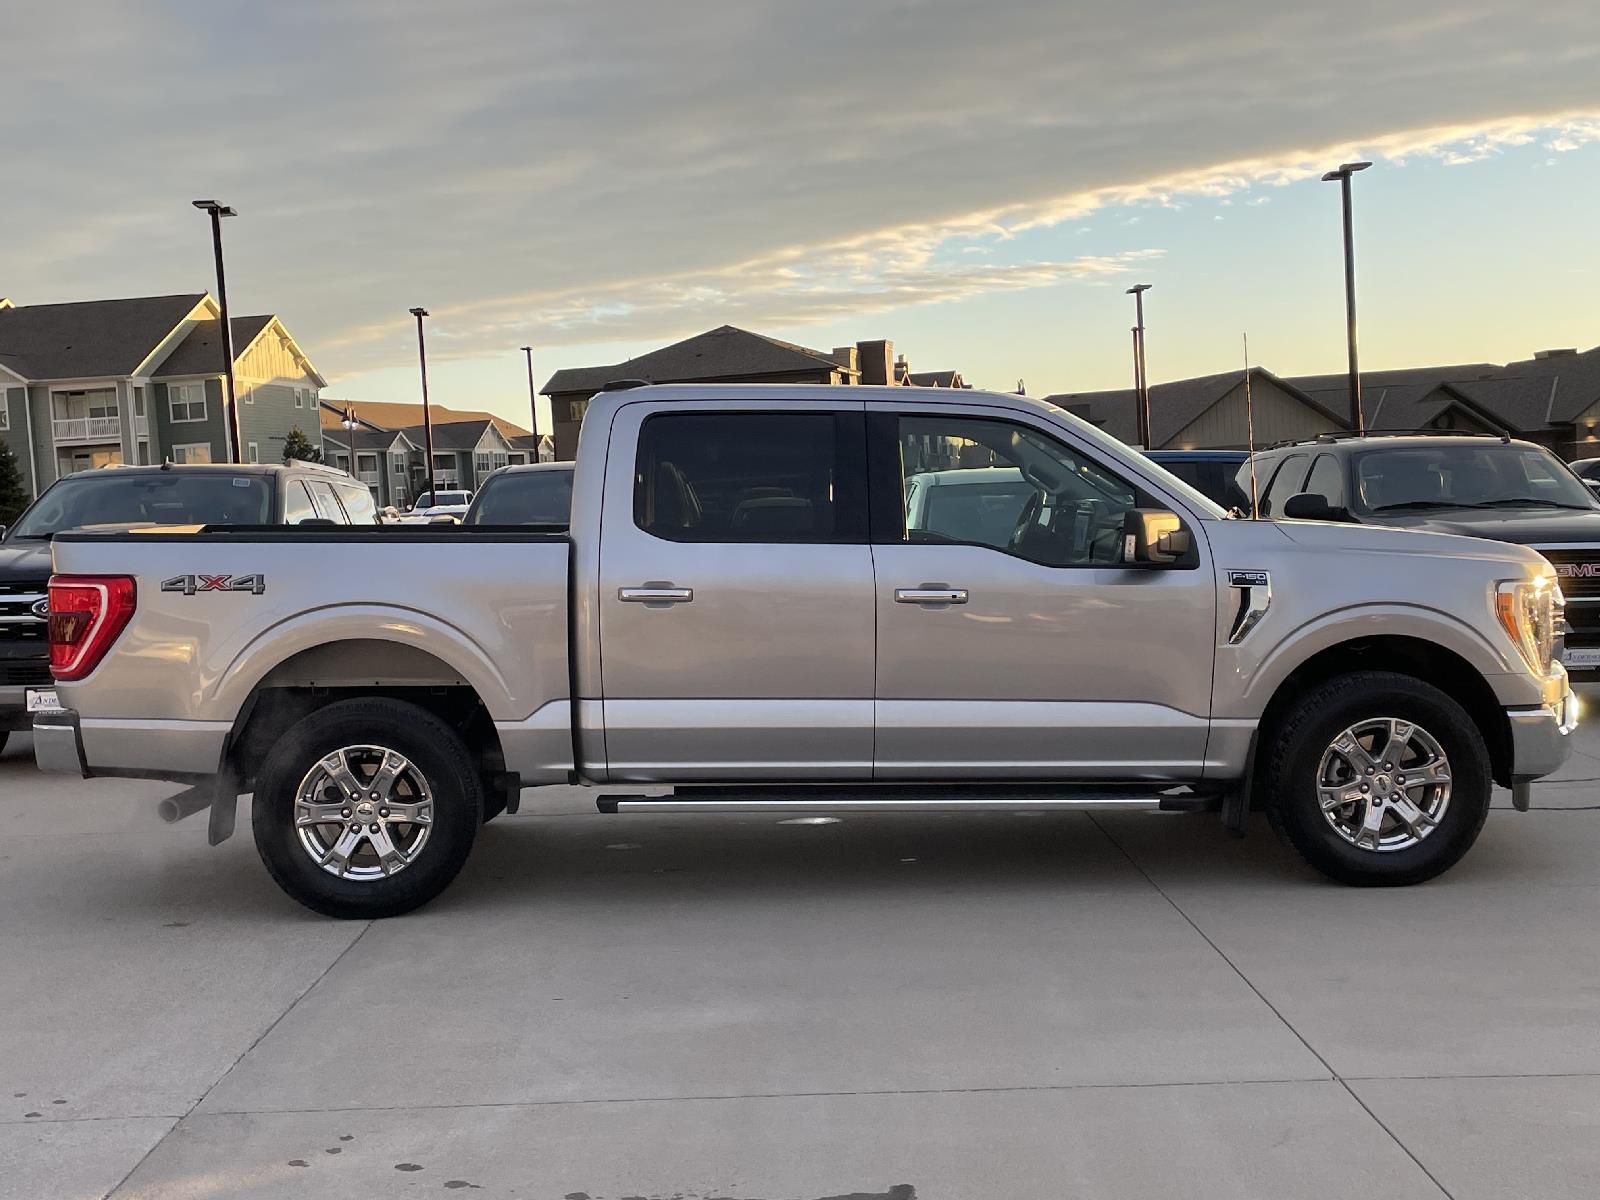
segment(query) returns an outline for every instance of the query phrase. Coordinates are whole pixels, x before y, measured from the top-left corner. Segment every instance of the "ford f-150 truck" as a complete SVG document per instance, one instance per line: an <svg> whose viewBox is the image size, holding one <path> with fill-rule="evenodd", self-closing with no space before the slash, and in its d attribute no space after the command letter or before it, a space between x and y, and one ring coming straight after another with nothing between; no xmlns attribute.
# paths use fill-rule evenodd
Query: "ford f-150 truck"
<svg viewBox="0 0 1600 1200"><path fill-rule="evenodd" d="M581 431L569 527L221 528L175 536L63 533L53 543L49 645L61 709L36 718L36 759L46 769L191 782L168 815L208 809L213 842L231 833L238 795L253 791L253 835L268 870L289 894L319 912L355 918L401 913L432 898L462 869L480 825L547 784L592 784L601 812L1218 809L1234 828L1257 806L1314 867L1347 884L1413 884L1449 868L1478 836L1497 780L1526 808L1530 783L1563 763L1578 713L1561 663L1562 599L1551 565L1532 550L1474 539L1331 524L1239 520L1123 444L1060 409L1016 395L821 386L614 387L594 399Z"/></svg>

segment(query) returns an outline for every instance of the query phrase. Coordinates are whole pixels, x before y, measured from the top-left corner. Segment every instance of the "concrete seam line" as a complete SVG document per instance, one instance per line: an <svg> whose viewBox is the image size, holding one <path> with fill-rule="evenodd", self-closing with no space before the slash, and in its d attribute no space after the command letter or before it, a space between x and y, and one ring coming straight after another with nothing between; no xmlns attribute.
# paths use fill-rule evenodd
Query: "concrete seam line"
<svg viewBox="0 0 1600 1200"><path fill-rule="evenodd" d="M1355 1093L1344 1079L1310 1043L1216 943L1176 902L1132 856L1127 850L1100 822L1094 813L1088 813L1090 821L1188 925L1192 928L1282 1024L1329 1072L1330 1076L1437 1188L1449 1200L1455 1199L1435 1175Z"/></svg>
<svg viewBox="0 0 1600 1200"><path fill-rule="evenodd" d="M256 1048L327 976L364 936L374 922L369 920L323 970L233 1061L202 1093L159 1139L141 1156L117 1183L103 1194L102 1200L110 1200L171 1135L230 1074L248 1054Z"/></svg>

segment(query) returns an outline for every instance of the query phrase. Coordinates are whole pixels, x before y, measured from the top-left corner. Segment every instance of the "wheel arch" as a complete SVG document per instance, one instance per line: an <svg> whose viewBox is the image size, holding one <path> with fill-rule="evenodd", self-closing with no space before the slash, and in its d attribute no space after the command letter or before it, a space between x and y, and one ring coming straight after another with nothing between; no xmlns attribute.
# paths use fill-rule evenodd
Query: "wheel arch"
<svg viewBox="0 0 1600 1200"><path fill-rule="evenodd" d="M388 697L416 704L453 726L475 756L486 780L504 773L504 754L488 703L475 684L453 665L420 646L378 638L355 638L323 642L293 652L262 674L240 706L225 743L224 765L247 791L271 747L297 722L331 704L356 697Z"/></svg>
<svg viewBox="0 0 1600 1200"><path fill-rule="evenodd" d="M1495 782L1510 787L1512 756L1511 727L1504 708L1480 670L1454 650L1424 639L1405 635L1375 635L1348 639L1317 651L1288 673L1273 691L1261 718L1255 752L1256 779L1276 732L1292 702L1312 688L1339 676L1375 669L1405 674L1440 689L1464 708L1484 737Z"/></svg>

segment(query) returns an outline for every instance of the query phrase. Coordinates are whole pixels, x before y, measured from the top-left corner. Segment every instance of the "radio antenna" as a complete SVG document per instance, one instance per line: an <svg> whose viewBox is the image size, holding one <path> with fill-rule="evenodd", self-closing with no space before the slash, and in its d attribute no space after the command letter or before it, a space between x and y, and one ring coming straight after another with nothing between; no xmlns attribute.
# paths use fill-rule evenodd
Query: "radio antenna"
<svg viewBox="0 0 1600 1200"><path fill-rule="evenodd" d="M1255 446L1253 428L1253 400L1251 388L1251 371L1247 332L1242 334L1244 355L1244 377L1247 420L1247 438L1249 455L1251 498L1251 520L1259 520L1259 498L1255 458Z"/></svg>

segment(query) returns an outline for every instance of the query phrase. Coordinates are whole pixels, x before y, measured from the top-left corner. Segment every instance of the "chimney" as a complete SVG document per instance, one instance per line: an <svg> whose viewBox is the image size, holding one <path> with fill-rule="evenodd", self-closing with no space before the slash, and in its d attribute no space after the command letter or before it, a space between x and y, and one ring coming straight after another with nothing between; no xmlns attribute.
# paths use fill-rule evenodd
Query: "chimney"
<svg viewBox="0 0 1600 1200"><path fill-rule="evenodd" d="M893 381L893 341L881 340L858 341L857 347L861 372L860 382L864 384L888 385Z"/></svg>
<svg viewBox="0 0 1600 1200"><path fill-rule="evenodd" d="M1559 348L1536 351L1533 357L1537 360L1542 360L1570 356L1576 356L1577 352L1576 348Z"/></svg>
<svg viewBox="0 0 1600 1200"><path fill-rule="evenodd" d="M852 372L859 372L858 352L856 346L834 347L831 355L832 359L842 367ZM848 378L846 382L853 382Z"/></svg>

